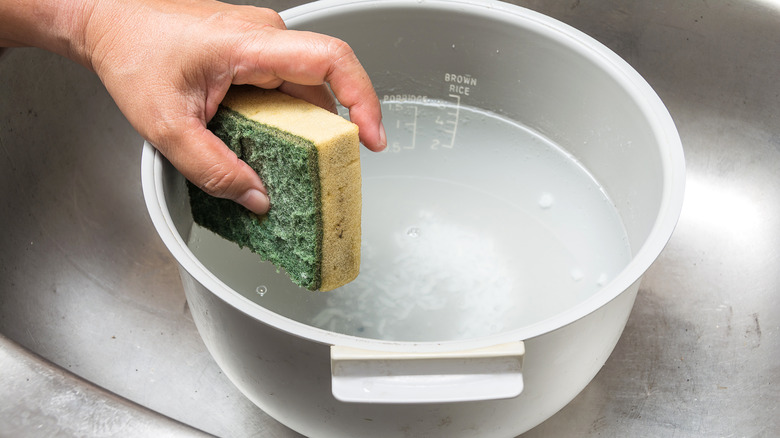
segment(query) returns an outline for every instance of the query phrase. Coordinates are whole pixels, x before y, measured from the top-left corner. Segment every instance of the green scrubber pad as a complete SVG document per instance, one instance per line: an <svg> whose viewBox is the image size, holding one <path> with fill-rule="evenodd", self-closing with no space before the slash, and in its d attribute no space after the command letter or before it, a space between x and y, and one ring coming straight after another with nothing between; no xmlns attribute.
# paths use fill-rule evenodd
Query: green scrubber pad
<svg viewBox="0 0 780 438"><path fill-rule="evenodd" d="M336 276L323 282L323 260L328 255L323 253L323 243L334 241L323 235L335 227L327 225L328 218L323 215L323 199L348 198L354 200L354 194L323 198L322 187L329 193L334 191L328 181L321 181L321 172L339 174L353 170L354 166L340 170L326 168L328 161L322 161L316 142L277 127L262 123L226 106L221 106L208 126L226 145L259 174L267 189L270 202L270 211L265 215L259 217L232 201L209 196L193 184L189 183L189 194L193 218L198 224L243 247L247 247L286 272L296 284L312 290L327 290L352 280L357 274L358 266L336 266L326 272L337 272ZM335 255L339 265L359 263L359 186L360 182L358 165L357 184L357 229L347 230L351 243L338 251L358 253ZM332 206L329 211L346 212L355 219L355 205L343 207ZM338 240L344 239L343 223L351 222L339 217L337 226ZM290 97L273 91L272 98L287 103ZM283 111L294 111L301 105L310 105L296 101L292 107L283 107ZM355 189L354 181L349 185L337 188L339 193ZM325 144L326 156L339 151ZM248 92L254 100L260 91L252 90ZM350 126L350 135L354 134L356 143L357 131ZM327 112L327 116L333 116L350 125L347 121ZM357 250L353 243L357 232ZM242 112L247 109L238 105ZM269 92L261 94L267 98Z"/></svg>

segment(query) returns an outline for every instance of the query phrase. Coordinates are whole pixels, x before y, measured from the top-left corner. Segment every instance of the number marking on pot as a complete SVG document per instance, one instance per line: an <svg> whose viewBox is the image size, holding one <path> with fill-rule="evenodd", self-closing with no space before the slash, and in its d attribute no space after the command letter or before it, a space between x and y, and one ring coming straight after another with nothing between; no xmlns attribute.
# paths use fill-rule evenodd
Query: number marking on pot
<svg viewBox="0 0 780 438"><path fill-rule="evenodd" d="M443 144L442 147L449 148L453 148L455 143L456 138L460 112L460 102L461 100L459 95L451 94L449 96L455 99L455 108L447 113L451 118L444 123L451 125L451 129L445 129L445 132L451 134L450 140L448 144Z"/></svg>
<svg viewBox="0 0 780 438"><path fill-rule="evenodd" d="M454 149L458 135L458 128L461 121L461 107L464 97L471 96L477 86L477 79L467 74L444 73L442 78L445 92L444 97L431 97L423 95L401 93L397 94L386 94L381 98L389 142L386 152L397 153L423 148L433 150Z"/></svg>
<svg viewBox="0 0 780 438"><path fill-rule="evenodd" d="M383 111L389 140L387 151L393 153L398 153L423 148L428 148L434 150L443 149L451 149L455 146L460 120L460 112L461 96L452 94L448 96L453 100L440 100L428 99L426 95L419 99L411 100L396 100L399 96L385 95L382 100Z"/></svg>

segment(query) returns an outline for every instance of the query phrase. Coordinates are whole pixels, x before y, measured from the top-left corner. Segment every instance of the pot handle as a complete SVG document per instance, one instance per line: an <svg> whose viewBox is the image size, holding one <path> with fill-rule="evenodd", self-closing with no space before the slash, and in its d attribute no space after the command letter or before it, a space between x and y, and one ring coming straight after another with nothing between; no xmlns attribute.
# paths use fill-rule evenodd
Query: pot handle
<svg viewBox="0 0 780 438"><path fill-rule="evenodd" d="M478 349L435 353L374 351L340 346L331 346L332 393L336 399L345 402L380 403L432 403L486 400L512 398L518 396L523 390L522 366L525 350L523 341L519 341Z"/></svg>

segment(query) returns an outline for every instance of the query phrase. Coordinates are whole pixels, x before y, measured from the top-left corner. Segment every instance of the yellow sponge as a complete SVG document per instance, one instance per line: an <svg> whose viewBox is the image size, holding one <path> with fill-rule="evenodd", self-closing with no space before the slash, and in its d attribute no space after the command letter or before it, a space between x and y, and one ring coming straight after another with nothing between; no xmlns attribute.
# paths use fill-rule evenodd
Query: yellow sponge
<svg viewBox="0 0 780 438"><path fill-rule="evenodd" d="M361 181L358 132L357 126L341 117L321 108L277 91L243 86L231 88L208 127L260 175L268 191L271 208L266 215L259 217L230 201L210 197L194 186L189 187L194 221L222 236L250 249L286 271L295 283L312 290L328 291L352 281L359 273L361 228Z"/></svg>

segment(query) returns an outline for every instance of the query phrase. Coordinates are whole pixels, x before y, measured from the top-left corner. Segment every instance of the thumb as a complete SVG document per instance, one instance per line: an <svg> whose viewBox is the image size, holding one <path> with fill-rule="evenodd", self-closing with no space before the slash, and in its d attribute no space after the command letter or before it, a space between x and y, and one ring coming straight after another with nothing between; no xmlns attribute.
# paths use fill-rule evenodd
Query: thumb
<svg viewBox="0 0 780 438"><path fill-rule="evenodd" d="M235 201L256 214L265 214L269 208L269 201L266 190L260 178L254 170L234 153L218 138L199 122L196 127L157 147L183 176L210 195Z"/></svg>

